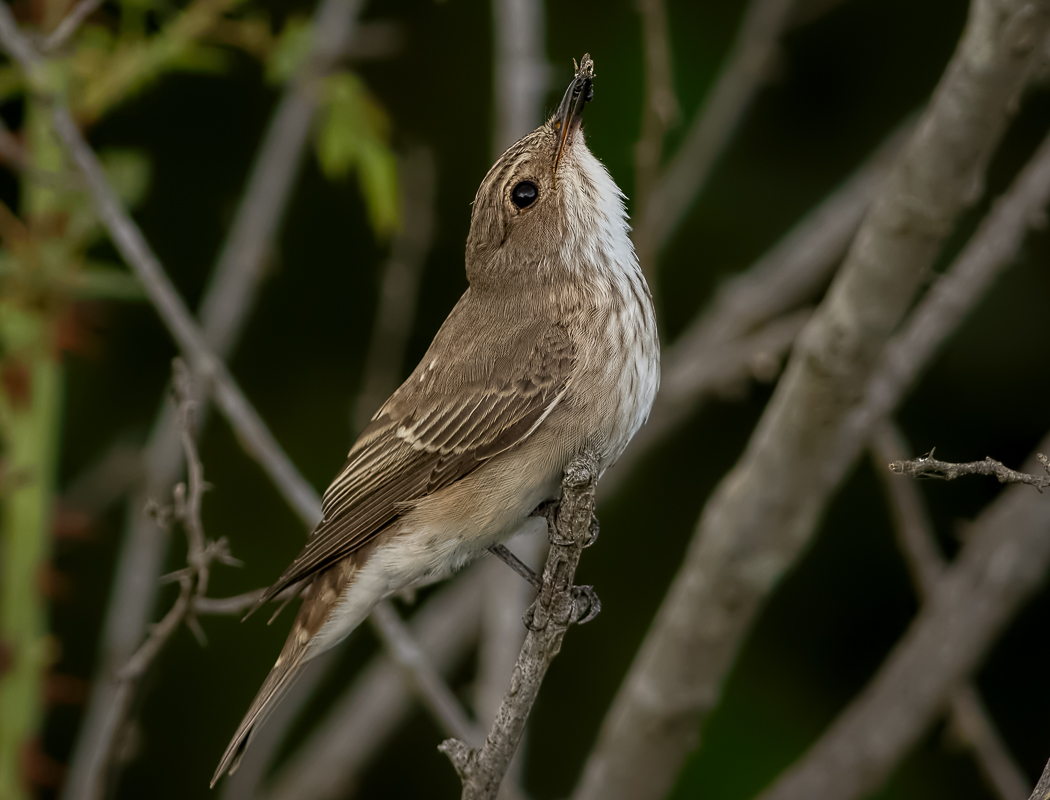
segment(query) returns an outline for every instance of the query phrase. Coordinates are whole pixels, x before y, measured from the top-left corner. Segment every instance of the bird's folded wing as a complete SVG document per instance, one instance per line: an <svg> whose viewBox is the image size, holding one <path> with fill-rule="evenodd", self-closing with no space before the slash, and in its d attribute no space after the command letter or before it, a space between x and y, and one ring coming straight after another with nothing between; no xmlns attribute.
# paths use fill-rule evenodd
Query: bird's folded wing
<svg viewBox="0 0 1050 800"><path fill-rule="evenodd" d="M468 475L488 459L523 442L536 430L565 394L571 379L576 354L567 333L561 327L528 332L532 337L516 358L494 358L486 365L470 359L445 368L426 358L398 391L383 406L355 444L344 467L323 496L323 518L303 550L257 604L261 605L285 588L299 582L363 546L413 502Z"/></svg>

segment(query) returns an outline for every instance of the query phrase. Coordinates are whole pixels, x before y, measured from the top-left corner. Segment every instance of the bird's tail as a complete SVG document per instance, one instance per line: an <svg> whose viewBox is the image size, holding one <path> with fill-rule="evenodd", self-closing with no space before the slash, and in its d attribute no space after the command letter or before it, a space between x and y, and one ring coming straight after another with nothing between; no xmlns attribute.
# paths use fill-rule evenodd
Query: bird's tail
<svg viewBox="0 0 1050 800"><path fill-rule="evenodd" d="M295 642L290 640L254 699L225 752L211 781L212 788L226 772L231 774L236 770L245 751L255 734L279 702L292 686L306 662L307 647L295 646Z"/></svg>

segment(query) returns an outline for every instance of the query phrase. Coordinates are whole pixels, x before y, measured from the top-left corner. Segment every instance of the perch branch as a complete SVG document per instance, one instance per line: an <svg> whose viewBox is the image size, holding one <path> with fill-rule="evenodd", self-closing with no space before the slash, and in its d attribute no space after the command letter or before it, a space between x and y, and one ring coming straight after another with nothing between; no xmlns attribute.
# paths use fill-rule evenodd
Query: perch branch
<svg viewBox="0 0 1050 800"><path fill-rule="evenodd" d="M963 549L937 582L935 590L874 677L811 748L760 796L760 800L855 800L873 793L946 707L953 690L978 668L987 652L1026 601L1045 583L1050 560L1050 538L1045 535L1050 522L1050 501L1018 484L1008 488L973 521ZM1040 443L1038 450L1050 450L1050 435Z"/></svg>
<svg viewBox="0 0 1050 800"><path fill-rule="evenodd" d="M543 588L526 615L527 634L511 679L511 687L505 695L494 723L481 750L475 749L456 739L446 740L439 748L449 756L463 782L463 800L482 800L495 798L519 742L546 671L559 651L568 626L579 618L578 594L574 592L573 579L582 550L591 541L595 485L598 474L596 458L590 453L583 453L565 469L560 502L548 520L551 546L543 573Z"/></svg>
<svg viewBox="0 0 1050 800"><path fill-rule="evenodd" d="M705 719L720 697L723 680L764 599L807 545L829 495L846 470L829 473L847 415L862 398L888 339L912 304L944 240L962 211L975 200L985 169L1043 47L1050 21L1050 2L974 0L965 33L915 133L881 188L822 304L796 342L786 370L745 451L707 503L683 563L604 722L577 789L576 800L662 797L670 788Z"/></svg>
<svg viewBox="0 0 1050 800"><path fill-rule="evenodd" d="M900 549L904 556L918 596L923 603L928 602L935 592L946 565L918 489L913 482L894 479L884 467L886 463L905 459L908 451L903 435L892 422L885 420L875 426L871 439L877 474L882 479L889 502ZM952 726L971 751L986 782L1001 800L1024 800L1029 794L1029 784L1023 772L1009 753L973 681L969 680L951 693L948 703L949 715Z"/></svg>
<svg viewBox="0 0 1050 800"><path fill-rule="evenodd" d="M945 462L934 458L934 452L932 449L929 454L915 459L892 461L887 467L893 473L907 477L918 478L926 477L947 480L953 480L965 475L979 475L994 476L1002 483L1020 483L1036 487L1040 491L1050 485L1050 462L1045 455L1039 454L1037 458L1044 468L1046 475L1040 476L1019 472L1006 467L1002 463L987 457L983 461L960 463Z"/></svg>

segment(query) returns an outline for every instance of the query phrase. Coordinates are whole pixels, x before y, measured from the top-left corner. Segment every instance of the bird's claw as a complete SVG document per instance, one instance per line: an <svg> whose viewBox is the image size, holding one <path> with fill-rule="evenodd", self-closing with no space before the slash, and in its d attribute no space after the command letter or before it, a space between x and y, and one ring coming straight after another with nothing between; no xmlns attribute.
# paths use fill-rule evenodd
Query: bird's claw
<svg viewBox="0 0 1050 800"><path fill-rule="evenodd" d="M572 586L573 606L569 622L582 625L594 619L601 610L601 602L592 585Z"/></svg>
<svg viewBox="0 0 1050 800"><path fill-rule="evenodd" d="M588 534L588 539L583 543L582 547L587 548L593 545L598 539L600 531L600 526L599 521L596 515L592 513Z"/></svg>

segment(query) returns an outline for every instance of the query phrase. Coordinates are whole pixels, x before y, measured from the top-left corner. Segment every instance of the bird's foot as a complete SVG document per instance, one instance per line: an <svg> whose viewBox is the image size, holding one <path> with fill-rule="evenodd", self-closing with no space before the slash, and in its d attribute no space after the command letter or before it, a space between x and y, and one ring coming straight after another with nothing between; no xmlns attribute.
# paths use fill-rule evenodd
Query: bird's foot
<svg viewBox="0 0 1050 800"><path fill-rule="evenodd" d="M592 585L572 586L573 607L570 616L570 623L582 625L594 619L601 610L601 602Z"/></svg>

